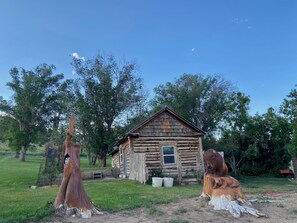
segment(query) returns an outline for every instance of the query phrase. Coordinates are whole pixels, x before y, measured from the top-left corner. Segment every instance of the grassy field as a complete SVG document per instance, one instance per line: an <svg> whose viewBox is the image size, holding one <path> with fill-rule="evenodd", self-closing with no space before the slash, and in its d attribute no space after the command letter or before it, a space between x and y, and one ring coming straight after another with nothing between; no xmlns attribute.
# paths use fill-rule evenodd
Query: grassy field
<svg viewBox="0 0 297 223"><path fill-rule="evenodd" d="M51 204L54 200L58 190L58 186L40 188L36 190L29 189L30 184L35 186L39 168L42 158L37 156L28 156L26 162L20 162L11 155L0 155L0 189L1 193L0 212L0 222L22 222L28 220L34 221L46 216L50 216L53 210ZM181 186L177 186L170 188L154 188L149 185L144 185L134 181L124 180L116 180L112 181L93 181L83 182L87 193L91 198L95 204L103 210L111 212L123 209L129 209L141 206L151 208L156 204L173 202L182 197L188 197L199 196L202 190L202 185ZM242 184L244 191L250 193L278 190L296 190L296 184L284 178L275 178L266 176L264 177L240 177L239 179ZM89 167L86 158L81 157L81 165L83 170L90 170L98 167Z"/></svg>

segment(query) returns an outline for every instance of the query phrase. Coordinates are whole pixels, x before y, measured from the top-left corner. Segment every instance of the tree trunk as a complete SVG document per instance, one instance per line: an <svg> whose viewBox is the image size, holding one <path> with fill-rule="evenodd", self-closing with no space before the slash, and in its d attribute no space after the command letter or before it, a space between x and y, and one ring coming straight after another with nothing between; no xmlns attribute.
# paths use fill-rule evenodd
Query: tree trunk
<svg viewBox="0 0 297 223"><path fill-rule="evenodd" d="M19 151L16 151L15 158L19 158L20 154Z"/></svg>
<svg viewBox="0 0 297 223"><path fill-rule="evenodd" d="M236 175L238 174L238 168L237 168L242 159L240 159L237 163L234 155L233 153L230 158L229 156L229 159L226 159L229 161L227 161L231 168L235 176Z"/></svg>
<svg viewBox="0 0 297 223"><path fill-rule="evenodd" d="M98 155L99 167L106 167L106 155Z"/></svg>
<svg viewBox="0 0 297 223"><path fill-rule="evenodd" d="M292 162L294 174L294 179L297 179L297 155L292 155Z"/></svg>
<svg viewBox="0 0 297 223"><path fill-rule="evenodd" d="M54 203L54 207L56 208L56 212L60 212L70 217L74 215L80 216L83 218L90 218L92 214L101 214L86 193L83 186L81 173L80 168L80 145L72 143L72 136L74 131L74 127L75 117L73 113L70 119L67 133L66 138L63 145L64 149L64 162L63 177L62 182Z"/></svg>
<svg viewBox="0 0 297 223"><path fill-rule="evenodd" d="M22 150L21 148L19 156L19 161L24 162L25 160L25 158L26 150L24 146L22 146Z"/></svg>
<svg viewBox="0 0 297 223"><path fill-rule="evenodd" d="M95 165L96 163L97 157L96 156L92 156L91 161L92 165Z"/></svg>
<svg viewBox="0 0 297 223"><path fill-rule="evenodd" d="M87 155L88 163L91 167L92 163L92 157L90 153L88 151Z"/></svg>
<svg viewBox="0 0 297 223"><path fill-rule="evenodd" d="M101 214L93 204L91 200L87 195L85 191L83 186L80 168L80 157L79 155L80 151L80 147L78 144L74 144L70 141L66 142L65 141L66 147L64 161L64 166L63 177L59 192L58 193L54 203L55 209L64 213L68 216L75 214L84 218L90 218L92 214Z"/></svg>

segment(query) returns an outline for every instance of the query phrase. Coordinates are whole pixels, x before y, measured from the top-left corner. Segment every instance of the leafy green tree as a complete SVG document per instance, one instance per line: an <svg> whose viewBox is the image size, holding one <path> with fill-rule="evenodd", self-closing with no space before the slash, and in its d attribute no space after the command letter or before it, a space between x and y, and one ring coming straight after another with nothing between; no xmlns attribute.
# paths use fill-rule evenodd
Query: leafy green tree
<svg viewBox="0 0 297 223"><path fill-rule="evenodd" d="M80 78L77 83L75 92L77 104L76 104L78 119L78 123L82 138L84 139L84 144L90 151L98 156L101 166L106 166L106 155L112 150L118 135L119 124L125 119L125 115L139 107L139 103L145 99L142 93L142 80L135 75L136 65L133 63L126 62L122 65L116 62L114 56L105 56L99 55L92 59L85 60L73 58L73 66L76 73Z"/></svg>
<svg viewBox="0 0 297 223"><path fill-rule="evenodd" d="M235 174L240 170L242 174L255 175L270 172L276 172L280 169L288 165L289 157L285 147L286 142L288 139L290 129L287 120L275 113L274 109L269 108L265 114L261 115L249 116L248 110L250 99L242 93L236 92L230 96L226 106L227 112L225 118L225 124L222 129L222 137L218 144L219 150L223 150L225 153L226 160Z"/></svg>
<svg viewBox="0 0 297 223"><path fill-rule="evenodd" d="M269 108L265 114L261 115L256 115L252 117L246 129L246 136L249 145L246 150L244 154L244 163L243 172L249 171L253 170L253 174L266 173L277 173L279 169L286 168L289 163L290 157L287 150L286 151L285 146L289 139L290 133L290 128L289 124L286 119L275 113L274 109Z"/></svg>
<svg viewBox="0 0 297 223"><path fill-rule="evenodd" d="M45 131L50 119L55 115L52 106L55 100L59 99L59 89L61 86L61 82L64 77L62 74L53 74L55 67L52 65L41 64L43 65L38 66L32 70L26 70L22 68L19 69L14 67L10 71L10 73L12 80L6 84L13 91L12 102L9 102L1 98L0 103L0 111L4 112L5 115L18 123L18 128L14 130L14 135L11 143L17 147L20 152L20 160L24 162L26 151L28 150L30 143L38 141L36 137L40 131Z"/></svg>
<svg viewBox="0 0 297 223"><path fill-rule="evenodd" d="M285 100L284 98L284 101L281 107L281 111L288 119L291 125L292 131L291 140L288 144L288 146L289 150L292 155L297 155L297 140L296 142L295 137L297 130L297 89L293 89L289 94Z"/></svg>
<svg viewBox="0 0 297 223"><path fill-rule="evenodd" d="M11 131L14 127L13 125L18 123L14 122L12 122L10 118L4 115L1 115L0 118L0 141L2 142L6 142L10 139ZM0 96L0 101L3 100Z"/></svg>
<svg viewBox="0 0 297 223"><path fill-rule="evenodd" d="M171 108L179 114L196 125L198 127L207 132L211 132L217 129L218 123L221 122L225 112L225 108L226 100L230 93L232 87L230 83L224 80L219 76L205 76L198 74L184 74L173 83L168 82L164 85L160 85L154 89L155 93L155 96L152 102L153 108L158 109L167 106Z"/></svg>
<svg viewBox="0 0 297 223"><path fill-rule="evenodd" d="M292 156L294 172L295 172L295 176L296 178L297 168L297 89L292 89L288 96L287 97L284 101L281 107L281 111L288 119L290 123L290 126L292 130L290 137L290 139L287 144L286 147L291 155Z"/></svg>
<svg viewBox="0 0 297 223"><path fill-rule="evenodd" d="M246 143L245 130L247 124L249 120L249 116L248 112L250 100L248 96L247 96L241 92L232 92L228 98L226 102L226 112L224 118L224 123L221 128L222 136L219 145L219 150L224 151L226 160L234 173L237 174L238 172L239 165L243 159L242 155L242 151L244 151L246 147Z"/></svg>

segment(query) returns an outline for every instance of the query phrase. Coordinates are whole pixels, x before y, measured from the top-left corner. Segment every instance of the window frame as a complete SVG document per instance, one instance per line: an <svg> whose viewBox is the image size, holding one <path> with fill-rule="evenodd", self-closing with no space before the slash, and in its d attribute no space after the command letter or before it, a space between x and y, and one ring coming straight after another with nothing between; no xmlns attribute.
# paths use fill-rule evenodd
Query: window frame
<svg viewBox="0 0 297 223"><path fill-rule="evenodd" d="M170 145L163 145L162 148L162 153L163 165L175 165L176 163L175 147L176 146ZM165 147L169 147L173 148L173 153L171 154L164 154L164 149ZM173 156L174 160L174 162L170 163L165 163L165 161L164 157L170 157L168 156Z"/></svg>

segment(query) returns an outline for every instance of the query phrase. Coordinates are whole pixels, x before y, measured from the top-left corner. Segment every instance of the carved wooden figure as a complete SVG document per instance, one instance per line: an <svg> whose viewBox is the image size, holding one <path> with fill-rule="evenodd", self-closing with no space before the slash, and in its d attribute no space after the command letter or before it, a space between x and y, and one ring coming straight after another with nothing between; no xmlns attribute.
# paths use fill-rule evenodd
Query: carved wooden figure
<svg viewBox="0 0 297 223"><path fill-rule="evenodd" d="M92 214L101 214L93 204L91 200L87 195L84 189L81 176L80 165L80 145L72 143L72 137L74 128L75 117L73 113L69 122L69 127L64 144L63 143L64 161L63 178L61 183L60 188L55 200L54 205L57 211L65 212L65 214L69 216L74 214L81 217L86 218L90 218Z"/></svg>
<svg viewBox="0 0 297 223"><path fill-rule="evenodd" d="M227 175L228 173L228 169L223 157L219 153L214 150L210 149L210 150L205 151L203 155L205 168L204 180L203 191L201 196L210 198L209 204L213 206L215 210L227 210L235 217L240 217L242 213L248 213L257 217L266 216L255 209L251 205L251 204L245 196L241 188L239 181L232 177Z"/></svg>

